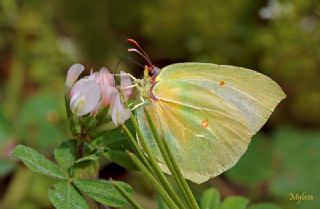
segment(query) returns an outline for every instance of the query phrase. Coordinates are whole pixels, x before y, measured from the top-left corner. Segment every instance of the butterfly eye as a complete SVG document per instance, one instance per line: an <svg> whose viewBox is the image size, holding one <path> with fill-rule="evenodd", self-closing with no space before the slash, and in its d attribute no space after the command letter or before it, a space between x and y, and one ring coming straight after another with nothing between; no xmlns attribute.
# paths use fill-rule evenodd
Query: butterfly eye
<svg viewBox="0 0 320 209"><path fill-rule="evenodd" d="M153 67L153 76L157 76L160 72L160 69L157 67Z"/></svg>
<svg viewBox="0 0 320 209"><path fill-rule="evenodd" d="M148 73L150 77L155 77L159 74L160 70L159 68L154 66L153 64L152 66L148 68Z"/></svg>

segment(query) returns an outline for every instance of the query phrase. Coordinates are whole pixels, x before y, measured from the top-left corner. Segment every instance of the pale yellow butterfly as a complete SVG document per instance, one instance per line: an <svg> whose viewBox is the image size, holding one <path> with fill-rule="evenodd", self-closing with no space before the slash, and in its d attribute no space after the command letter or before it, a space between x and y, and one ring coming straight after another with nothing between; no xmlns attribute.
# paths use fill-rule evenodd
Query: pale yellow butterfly
<svg viewBox="0 0 320 209"><path fill-rule="evenodd" d="M167 66L160 70L151 64L150 60L137 43L140 50L130 49L144 55L150 64L146 68L144 83L140 93L145 99L144 105L137 110L138 121L143 133L146 137L147 143L157 158L160 166L164 172L169 172L154 139L143 111L144 107L149 113L162 138L167 141L184 177L196 183L201 183L220 174L233 166L245 152L252 137L265 123L277 105L286 96L278 84L268 77L255 71L239 67L202 63L180 63Z"/></svg>

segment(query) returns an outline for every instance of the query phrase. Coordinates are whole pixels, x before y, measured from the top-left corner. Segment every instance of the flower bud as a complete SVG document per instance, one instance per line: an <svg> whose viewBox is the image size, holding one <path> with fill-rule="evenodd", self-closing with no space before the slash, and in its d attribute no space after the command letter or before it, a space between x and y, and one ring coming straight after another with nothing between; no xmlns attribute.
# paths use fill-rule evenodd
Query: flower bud
<svg viewBox="0 0 320 209"><path fill-rule="evenodd" d="M83 65L76 63L77 64L73 64L68 70L68 71L65 83L66 88L69 90L73 85L76 81L80 75L84 70L85 69Z"/></svg>

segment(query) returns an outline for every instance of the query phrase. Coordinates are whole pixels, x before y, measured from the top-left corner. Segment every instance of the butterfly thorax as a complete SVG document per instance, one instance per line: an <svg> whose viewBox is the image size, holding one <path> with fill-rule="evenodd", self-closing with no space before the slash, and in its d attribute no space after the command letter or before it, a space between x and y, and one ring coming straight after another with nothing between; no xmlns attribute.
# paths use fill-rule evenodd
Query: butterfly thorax
<svg viewBox="0 0 320 209"><path fill-rule="evenodd" d="M158 76L160 72L160 69L154 65L147 65L149 66L145 66L144 74L144 78L146 82L146 87L148 98L150 98L157 102L158 98L153 92L154 87L158 81Z"/></svg>
<svg viewBox="0 0 320 209"><path fill-rule="evenodd" d="M158 81L158 79L157 75L159 74L160 70L159 68L155 67L154 66L154 71L150 71L150 66L145 66L143 79L137 79L136 82L136 86L140 95L140 98L147 99L153 99L151 100L156 101L159 99L155 96L157 95L154 95L153 90L154 87Z"/></svg>

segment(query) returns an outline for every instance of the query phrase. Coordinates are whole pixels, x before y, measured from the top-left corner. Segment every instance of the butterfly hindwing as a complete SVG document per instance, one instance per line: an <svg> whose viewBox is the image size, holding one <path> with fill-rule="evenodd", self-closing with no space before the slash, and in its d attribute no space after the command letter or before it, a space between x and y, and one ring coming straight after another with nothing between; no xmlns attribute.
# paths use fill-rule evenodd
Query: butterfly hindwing
<svg viewBox="0 0 320 209"><path fill-rule="evenodd" d="M167 142L176 159L185 178L189 179L197 183L200 183L207 180L211 177L218 175L235 164L240 156L244 153L250 141L251 134L246 121L239 110L228 104L224 100L208 91L208 90L177 81L164 81L156 87L155 92L164 85L172 89L156 101L151 101L146 107L156 125L157 129L160 134ZM168 172L159 151L156 146L150 130L147 125L146 119L140 113L139 122L143 131L147 136L147 142L157 157L162 168Z"/></svg>
<svg viewBox="0 0 320 209"><path fill-rule="evenodd" d="M157 83L152 91L158 100L150 99L145 105L157 127L158 132L168 143L174 155L185 178L197 183L201 183L221 173L234 165L246 150L252 136L265 122L275 107L284 96L279 86L269 78L253 71L235 67L196 63L182 63L168 66L162 69L157 79ZM137 114L140 125L149 145L154 152L163 170L169 172L153 139L141 107Z"/></svg>

